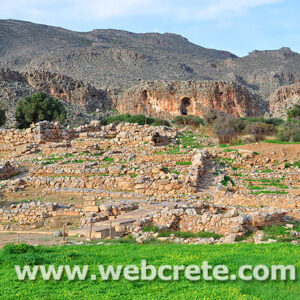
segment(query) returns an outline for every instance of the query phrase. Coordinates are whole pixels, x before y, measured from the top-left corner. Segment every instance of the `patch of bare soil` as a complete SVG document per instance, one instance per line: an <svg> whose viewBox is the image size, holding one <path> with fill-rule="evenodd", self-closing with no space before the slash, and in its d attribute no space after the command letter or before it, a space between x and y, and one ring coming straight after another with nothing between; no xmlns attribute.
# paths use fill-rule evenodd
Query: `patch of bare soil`
<svg viewBox="0 0 300 300"><path fill-rule="evenodd" d="M237 149L244 149L254 151L259 153L260 155L272 158L280 162L283 161L299 160L300 158L300 144L284 144L262 143L257 143L255 144L250 144L232 147L232 148Z"/></svg>

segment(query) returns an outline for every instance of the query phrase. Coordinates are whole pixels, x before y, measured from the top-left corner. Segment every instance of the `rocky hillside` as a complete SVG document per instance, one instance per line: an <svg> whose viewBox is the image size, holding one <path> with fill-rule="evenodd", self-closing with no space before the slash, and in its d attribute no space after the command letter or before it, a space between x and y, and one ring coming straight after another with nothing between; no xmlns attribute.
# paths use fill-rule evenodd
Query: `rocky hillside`
<svg viewBox="0 0 300 300"><path fill-rule="evenodd" d="M276 117L285 118L286 116L286 111L291 108L292 108L294 104L299 103L300 103L300 81L298 81L298 82L292 85L279 88L275 92L270 95L269 100L270 110L270 114Z"/></svg>
<svg viewBox="0 0 300 300"><path fill-rule="evenodd" d="M14 20L0 20L0 65L19 71L38 70L44 70L69 76L77 80L84 80L97 87L114 88L118 89L130 87L139 83L138 79L149 80L221 80L236 81L264 98L268 97L273 91L283 85L292 84L300 77L300 54L294 52L287 48L269 51L253 51L247 56L240 58L229 52L203 48L191 43L182 36L167 33L163 34L155 33L138 34L124 31L112 30L94 30L90 32L75 32L55 27Z"/></svg>
<svg viewBox="0 0 300 300"><path fill-rule="evenodd" d="M288 91L289 87L285 87L296 83L300 78L300 55L287 48L269 51L253 51L249 55L240 58L230 52L204 48L191 43L182 36L168 33L163 34L155 33L136 34L131 32L114 30L94 30L90 32L75 32L61 28L13 20L0 20L0 68L10 69L5 76L4 70L0 76L1 85L0 98L13 107L16 101L36 90L42 90L62 100L68 106L76 111L75 115L86 114L101 113L116 107L120 112L144 113L163 116L173 116L184 113L203 114L203 110L208 107L215 107L237 115L260 115L269 110L268 103L270 99L270 113L276 115L285 109L280 100L276 101L276 90ZM181 103L187 97L186 104Z"/></svg>
<svg viewBox="0 0 300 300"><path fill-rule="evenodd" d="M121 95L117 103L117 108L119 112L142 113L148 115L164 118L171 118L180 114L187 115L195 115L202 116L207 109L215 108L237 116L258 116L263 114L267 109L267 105L258 99L258 97L249 92L246 88L233 82L215 81L180 81L157 81L153 82L141 82L141 84L133 87Z"/></svg>
<svg viewBox="0 0 300 300"><path fill-rule="evenodd" d="M95 114L107 111L111 109L111 101L105 91L97 89L89 84L80 81L76 81L66 76L42 71L35 71L22 73L1 68L0 71L0 98L7 110L8 126L13 126L15 122L15 117L14 119L16 104L17 102L38 91L43 91L57 98L63 102L68 112L68 122L71 124L80 124L90 120Z"/></svg>

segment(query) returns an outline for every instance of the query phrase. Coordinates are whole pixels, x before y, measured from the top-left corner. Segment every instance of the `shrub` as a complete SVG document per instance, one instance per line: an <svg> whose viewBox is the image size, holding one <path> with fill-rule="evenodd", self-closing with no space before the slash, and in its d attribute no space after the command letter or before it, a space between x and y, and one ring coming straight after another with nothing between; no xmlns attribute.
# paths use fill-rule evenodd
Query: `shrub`
<svg viewBox="0 0 300 300"><path fill-rule="evenodd" d="M133 115L129 117L128 121L131 123L136 123L140 125L149 124L153 123L154 121L154 119L152 118L147 118L145 115L141 114L136 114L138 115Z"/></svg>
<svg viewBox="0 0 300 300"><path fill-rule="evenodd" d="M277 130L275 126L273 125L261 122L256 122L248 124L244 130L245 133L254 135L255 141L259 141L264 139L267 136L273 135L277 134Z"/></svg>
<svg viewBox="0 0 300 300"><path fill-rule="evenodd" d="M300 142L300 121L296 119L291 119L284 123L283 125L280 129L278 135L278 139L281 141Z"/></svg>
<svg viewBox="0 0 300 300"><path fill-rule="evenodd" d="M276 126L278 126L284 123L284 120L280 118L270 118L268 119L264 119L264 121L266 124L270 124Z"/></svg>
<svg viewBox="0 0 300 300"><path fill-rule="evenodd" d="M244 123L238 118L234 118L233 116L226 114L221 114L223 115L219 115L217 119L213 122L213 130L218 136L220 144L232 143L233 137L237 136L243 129L244 127Z"/></svg>
<svg viewBox="0 0 300 300"><path fill-rule="evenodd" d="M203 117L204 123L206 125L213 125L214 122L218 119L224 117L225 113L219 110L215 109L211 109L207 111L206 111Z"/></svg>
<svg viewBox="0 0 300 300"><path fill-rule="evenodd" d="M157 118L155 118L153 123L149 124L152 126L171 126L170 122L169 121Z"/></svg>
<svg viewBox="0 0 300 300"><path fill-rule="evenodd" d="M168 121L156 118L148 117L142 114L132 115L128 113L124 114L120 114L103 118L100 121L102 125L107 125L112 123L117 124L122 123L120 122L136 123L140 125L144 125L146 124L154 126L170 126L170 124Z"/></svg>
<svg viewBox="0 0 300 300"><path fill-rule="evenodd" d="M6 254L17 254L26 253L34 250L34 247L30 245L26 244L21 244L17 245L11 244L6 244L8 245L4 246L3 251Z"/></svg>
<svg viewBox="0 0 300 300"><path fill-rule="evenodd" d="M279 118L270 118L266 119L262 117L241 117L243 118L239 118L247 125L253 123L263 123L270 124L276 126L278 126L284 123L284 120Z"/></svg>
<svg viewBox="0 0 300 300"><path fill-rule="evenodd" d="M18 102L16 112L16 118L19 128L26 128L30 126L30 124L45 120L50 121L57 121L63 124L66 118L66 112L62 103L58 100L50 96L43 92L39 92L27 97L23 101Z"/></svg>
<svg viewBox="0 0 300 300"><path fill-rule="evenodd" d="M299 104L295 104L292 109L288 110L287 114L289 119L295 119L293 118L300 119L300 101Z"/></svg>
<svg viewBox="0 0 300 300"><path fill-rule="evenodd" d="M0 104L0 126L3 126L6 122L6 115L3 103L1 101Z"/></svg>
<svg viewBox="0 0 300 300"><path fill-rule="evenodd" d="M185 116L178 116L173 120L173 124L174 123L178 125L182 125L186 126L187 125L195 127L200 127L198 126L204 125L204 123L203 119L197 116L189 115Z"/></svg>

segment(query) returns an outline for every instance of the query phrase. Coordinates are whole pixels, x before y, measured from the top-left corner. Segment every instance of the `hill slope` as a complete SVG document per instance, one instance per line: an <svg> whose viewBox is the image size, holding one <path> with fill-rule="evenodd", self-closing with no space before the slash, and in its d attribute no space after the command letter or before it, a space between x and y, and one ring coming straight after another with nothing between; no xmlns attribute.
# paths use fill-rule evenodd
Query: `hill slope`
<svg viewBox="0 0 300 300"><path fill-rule="evenodd" d="M117 30L94 30L90 32L75 32L61 28L13 20L0 20L0 62L1 66L21 71L34 70L46 70L52 72L64 74L79 80L85 80L99 88L107 87L120 89L138 84L138 79L151 80L224 80L235 81L244 85L249 89L265 98L282 85L293 84L300 76L300 55L287 48L269 51L253 51L247 56L240 58L229 52L204 48L191 43L182 36L168 33L163 34L155 33L140 34Z"/></svg>

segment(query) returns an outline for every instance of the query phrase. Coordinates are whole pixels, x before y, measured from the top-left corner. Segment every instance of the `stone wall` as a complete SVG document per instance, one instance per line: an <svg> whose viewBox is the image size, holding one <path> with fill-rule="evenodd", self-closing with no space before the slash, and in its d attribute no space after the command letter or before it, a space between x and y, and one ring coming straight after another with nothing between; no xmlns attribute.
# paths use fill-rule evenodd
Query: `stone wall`
<svg viewBox="0 0 300 300"><path fill-rule="evenodd" d="M199 186L201 178L204 174L207 167L208 161L209 156L210 156L209 152L205 149L201 150L198 150L196 154L193 158L192 161L192 165L189 173L186 180L186 184L189 184L192 189L196 192L198 191L200 186Z"/></svg>
<svg viewBox="0 0 300 300"><path fill-rule="evenodd" d="M4 162L6 163L0 165L0 179L7 179L11 177L20 173L21 171L20 165L12 164L8 161Z"/></svg>
<svg viewBox="0 0 300 300"><path fill-rule="evenodd" d="M129 141L144 142L151 143L158 146L165 145L173 142L178 134L178 130L163 126L153 127L146 125L142 125L127 123L122 123L118 125L112 124L102 127L99 121L93 121L89 124L75 128L65 127L57 122L54 123L45 121L30 125L30 128L24 130L14 129L4 129L0 130L0 141L1 149L9 151L10 147L33 143L42 144L40 143L54 142L69 141L79 137L88 138L90 133L96 133L96 135L104 138L108 137L113 138L113 142L120 145Z"/></svg>
<svg viewBox="0 0 300 300"><path fill-rule="evenodd" d="M139 222L142 227L152 225L167 230L179 230L185 232L193 232L195 233L205 231L212 232L224 235L234 234L242 236L250 230L255 231L261 227L284 223L287 211L281 210L256 209L236 208L228 208L219 206L211 206L203 204L201 205L188 205L178 206L174 208L167 207L155 214L147 216Z"/></svg>
<svg viewBox="0 0 300 300"><path fill-rule="evenodd" d="M57 216L57 215L64 216L80 216L80 211L72 206L62 206L55 203L28 202L30 203L25 203L13 204L8 207L4 207L0 209L0 223L10 223L12 224L16 222L21 225L30 225L34 223L43 221L47 218Z"/></svg>

